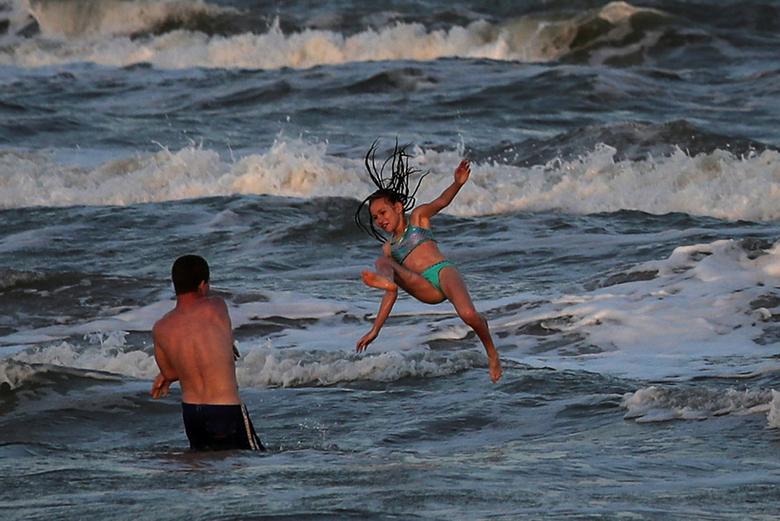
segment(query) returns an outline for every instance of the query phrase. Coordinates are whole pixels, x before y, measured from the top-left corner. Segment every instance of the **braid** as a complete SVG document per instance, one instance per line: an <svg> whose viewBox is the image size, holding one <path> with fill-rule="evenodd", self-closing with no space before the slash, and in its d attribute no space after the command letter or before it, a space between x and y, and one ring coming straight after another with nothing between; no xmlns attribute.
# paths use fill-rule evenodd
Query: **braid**
<svg viewBox="0 0 780 521"><path fill-rule="evenodd" d="M372 218L368 216L368 225L364 222L362 214L365 207L369 206L372 201L381 198L386 198L392 203L400 202L405 212L409 211L414 208L416 200L415 196L420 187L423 178L429 174L409 165L410 155L405 151L409 145L399 146L397 139L392 153L377 169L376 155L378 140L373 142L364 159L365 168L377 190L363 200L358 207L354 216L355 221L358 226L380 242L386 242L386 238L375 226ZM413 190L410 191L410 176L421 174ZM385 170L389 163L390 169L390 176L385 178Z"/></svg>

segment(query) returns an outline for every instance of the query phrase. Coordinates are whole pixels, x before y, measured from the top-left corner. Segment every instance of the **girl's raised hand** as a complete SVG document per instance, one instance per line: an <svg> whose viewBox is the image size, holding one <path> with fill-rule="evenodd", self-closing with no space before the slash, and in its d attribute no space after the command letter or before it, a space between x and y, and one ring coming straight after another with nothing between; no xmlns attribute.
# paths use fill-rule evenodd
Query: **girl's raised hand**
<svg viewBox="0 0 780 521"><path fill-rule="evenodd" d="M455 182L461 185L465 184L469 177L471 172L470 167L470 161L464 158L460 163L456 169L454 173Z"/></svg>

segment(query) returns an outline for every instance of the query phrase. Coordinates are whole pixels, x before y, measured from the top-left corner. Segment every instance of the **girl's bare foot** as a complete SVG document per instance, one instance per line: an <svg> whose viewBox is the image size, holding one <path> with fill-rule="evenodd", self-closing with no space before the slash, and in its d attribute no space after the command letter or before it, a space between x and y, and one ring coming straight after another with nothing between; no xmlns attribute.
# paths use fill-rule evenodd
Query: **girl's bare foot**
<svg viewBox="0 0 780 521"><path fill-rule="evenodd" d="M362 272L361 277L364 283L368 286L389 291L397 291L397 284L373 272L367 270Z"/></svg>
<svg viewBox="0 0 780 521"><path fill-rule="evenodd" d="M500 362L499 358L497 357L489 359L489 370L490 378L493 383L496 383L502 376L503 371Z"/></svg>

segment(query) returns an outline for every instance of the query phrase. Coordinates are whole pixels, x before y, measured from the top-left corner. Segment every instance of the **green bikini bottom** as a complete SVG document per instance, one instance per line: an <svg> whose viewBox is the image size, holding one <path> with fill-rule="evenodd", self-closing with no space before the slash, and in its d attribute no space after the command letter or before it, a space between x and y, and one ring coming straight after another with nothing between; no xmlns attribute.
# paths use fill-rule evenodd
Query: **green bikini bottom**
<svg viewBox="0 0 780 521"><path fill-rule="evenodd" d="M455 267L454 263L447 260L443 260L430 266L421 272L421 276L430 282L437 290L441 291L440 278L440 274L441 270L445 268L450 266Z"/></svg>

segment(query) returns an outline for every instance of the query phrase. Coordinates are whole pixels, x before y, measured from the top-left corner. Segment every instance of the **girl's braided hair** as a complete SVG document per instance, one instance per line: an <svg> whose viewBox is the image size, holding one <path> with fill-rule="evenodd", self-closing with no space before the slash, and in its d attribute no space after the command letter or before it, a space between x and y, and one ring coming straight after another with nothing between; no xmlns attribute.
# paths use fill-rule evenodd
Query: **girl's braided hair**
<svg viewBox="0 0 780 521"><path fill-rule="evenodd" d="M355 212L354 218L357 225L377 240L385 243L387 239L374 225L373 220L369 214L367 225L363 219L363 209L368 207L372 201L382 198L386 198L392 203L400 202L405 212L415 207L415 196L420 187L423 178L429 174L409 165L410 156L406 151L407 145L399 146L397 140L391 155L377 168L375 156L377 151L378 140L375 140L369 149L364 159L364 163L369 175L377 190L362 201ZM410 191L410 176L421 174L414 189ZM390 176L385 178L385 168L390 165Z"/></svg>

